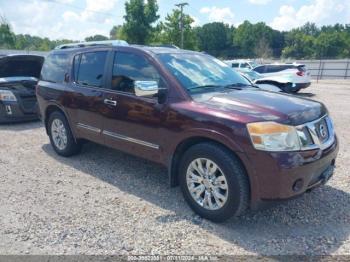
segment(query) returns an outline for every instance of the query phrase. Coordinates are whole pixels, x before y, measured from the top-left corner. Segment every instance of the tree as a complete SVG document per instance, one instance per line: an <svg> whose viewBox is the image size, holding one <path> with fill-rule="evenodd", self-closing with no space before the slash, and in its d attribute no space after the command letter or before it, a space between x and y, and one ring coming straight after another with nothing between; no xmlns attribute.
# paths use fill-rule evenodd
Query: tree
<svg viewBox="0 0 350 262"><path fill-rule="evenodd" d="M306 35L307 35L311 36L316 37L320 34L320 30L319 29L316 25L317 24L313 23L307 22L306 24L299 28L300 32Z"/></svg>
<svg viewBox="0 0 350 262"><path fill-rule="evenodd" d="M300 29L294 29L287 33L286 38L286 45L282 52L282 56L286 58L294 58L298 59L307 58L313 58L314 56L314 51L315 37L308 35L304 34Z"/></svg>
<svg viewBox="0 0 350 262"><path fill-rule="evenodd" d="M181 46L181 35L180 20L181 14L180 10L174 9L172 13L167 15L164 22L161 27L162 28L158 28L163 36L161 40L167 44L173 44L177 46ZM196 49L196 36L193 31L191 25L195 21L188 15L183 13L183 19L184 41L184 49Z"/></svg>
<svg viewBox="0 0 350 262"><path fill-rule="evenodd" d="M97 34L98 35L90 36L85 38L85 41L101 41L108 40L109 38L105 36Z"/></svg>
<svg viewBox="0 0 350 262"><path fill-rule="evenodd" d="M204 51L215 56L219 56L224 53L224 51L230 47L232 43L232 32L234 29L225 24L221 22L214 22L205 24L197 29L198 46L200 50Z"/></svg>
<svg viewBox="0 0 350 262"><path fill-rule="evenodd" d="M254 57L259 56L260 50L258 45L261 45L261 39L263 39L264 43L262 43L266 52L266 48L271 49L273 42L274 30L270 27L265 24L266 23L261 22L253 24L248 21L244 21L244 23L238 26L234 33L233 40L234 45L238 47L240 51L238 55L245 57Z"/></svg>
<svg viewBox="0 0 350 262"><path fill-rule="evenodd" d="M336 58L349 57L350 53L350 39L349 34L342 31L336 31L332 32L323 32L319 35L315 41L315 56L318 58Z"/></svg>
<svg viewBox="0 0 350 262"><path fill-rule="evenodd" d="M122 25L117 25L119 26L113 26L113 27L110 32L110 39L114 40L118 39L119 40L127 40L127 38L125 34L124 29Z"/></svg>
<svg viewBox="0 0 350 262"><path fill-rule="evenodd" d="M123 30L128 42L138 44L146 44L150 38L154 29L152 25L155 22L159 19L158 10L158 6L156 0L147 0L147 3L143 0L130 0L125 2L125 7L126 15L124 16L125 20L125 24L123 26Z"/></svg>
<svg viewBox="0 0 350 262"><path fill-rule="evenodd" d="M259 39L255 47L255 54L260 58L264 58L264 59L272 57L273 53L267 40L263 37L264 38Z"/></svg>
<svg viewBox="0 0 350 262"><path fill-rule="evenodd" d="M4 17L0 17L0 48L14 48L15 44L15 36L11 29L10 25Z"/></svg>

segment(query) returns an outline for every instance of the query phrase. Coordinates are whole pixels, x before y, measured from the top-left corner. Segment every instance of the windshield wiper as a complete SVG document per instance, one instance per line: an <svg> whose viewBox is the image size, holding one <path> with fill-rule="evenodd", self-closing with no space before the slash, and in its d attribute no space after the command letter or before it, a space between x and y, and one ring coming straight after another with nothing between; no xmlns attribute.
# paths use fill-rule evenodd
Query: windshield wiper
<svg viewBox="0 0 350 262"><path fill-rule="evenodd" d="M242 87L250 87L259 88L259 87L253 84L237 83L232 83L234 84L230 84L223 86L226 88L241 90L242 90Z"/></svg>
<svg viewBox="0 0 350 262"><path fill-rule="evenodd" d="M202 89L209 88L222 88L225 86L221 85L213 85L209 84L211 85L202 85L190 87L189 86L188 90L200 89L204 88Z"/></svg>

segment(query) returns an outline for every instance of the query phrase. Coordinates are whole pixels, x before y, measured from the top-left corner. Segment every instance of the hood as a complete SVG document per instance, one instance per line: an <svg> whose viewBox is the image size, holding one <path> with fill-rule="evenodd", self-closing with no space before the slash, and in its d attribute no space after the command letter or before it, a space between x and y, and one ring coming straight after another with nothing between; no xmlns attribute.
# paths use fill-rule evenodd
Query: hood
<svg viewBox="0 0 350 262"><path fill-rule="evenodd" d="M0 78L19 77L32 77L39 78L41 69L44 61L44 57L35 55L11 55L5 56L0 58Z"/></svg>
<svg viewBox="0 0 350 262"><path fill-rule="evenodd" d="M224 111L225 113L232 114L240 117L238 118L245 122L272 121L292 125L298 125L315 120L326 114L327 110L323 104L312 100L291 95L250 88L246 88L241 90L235 90L225 93L210 93L194 95L193 98L196 102L201 103L210 108L216 110Z"/></svg>

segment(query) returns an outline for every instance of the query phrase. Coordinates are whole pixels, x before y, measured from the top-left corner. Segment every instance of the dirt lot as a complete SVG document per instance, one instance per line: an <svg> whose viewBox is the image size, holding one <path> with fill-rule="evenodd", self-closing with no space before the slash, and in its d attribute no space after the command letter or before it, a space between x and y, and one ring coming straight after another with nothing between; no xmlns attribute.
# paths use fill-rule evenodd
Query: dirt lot
<svg viewBox="0 0 350 262"><path fill-rule="evenodd" d="M216 254L261 254L266 255L289 254L350 254L350 143L350 84L327 82L313 85L301 94L322 101L327 105L334 120L341 145L335 176L327 185L297 199L268 210L248 214L240 218L232 219L223 224L215 224L200 218L192 213L184 201L179 188L169 188L166 170L149 162L94 144L87 144L84 148L82 154L68 159L59 157L53 152L41 122L0 126L0 254Z"/></svg>

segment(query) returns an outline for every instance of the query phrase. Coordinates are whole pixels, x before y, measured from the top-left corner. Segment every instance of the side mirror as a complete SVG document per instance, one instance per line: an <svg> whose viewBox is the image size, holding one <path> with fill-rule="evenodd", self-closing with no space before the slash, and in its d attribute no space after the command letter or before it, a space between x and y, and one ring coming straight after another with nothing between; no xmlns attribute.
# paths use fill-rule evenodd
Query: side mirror
<svg viewBox="0 0 350 262"><path fill-rule="evenodd" d="M158 86L158 85L157 81L134 81L135 93L136 96L142 97L149 96L153 96L157 94L160 89Z"/></svg>
<svg viewBox="0 0 350 262"><path fill-rule="evenodd" d="M65 83L69 83L70 79L69 74L67 73L65 73L64 77L64 81Z"/></svg>

